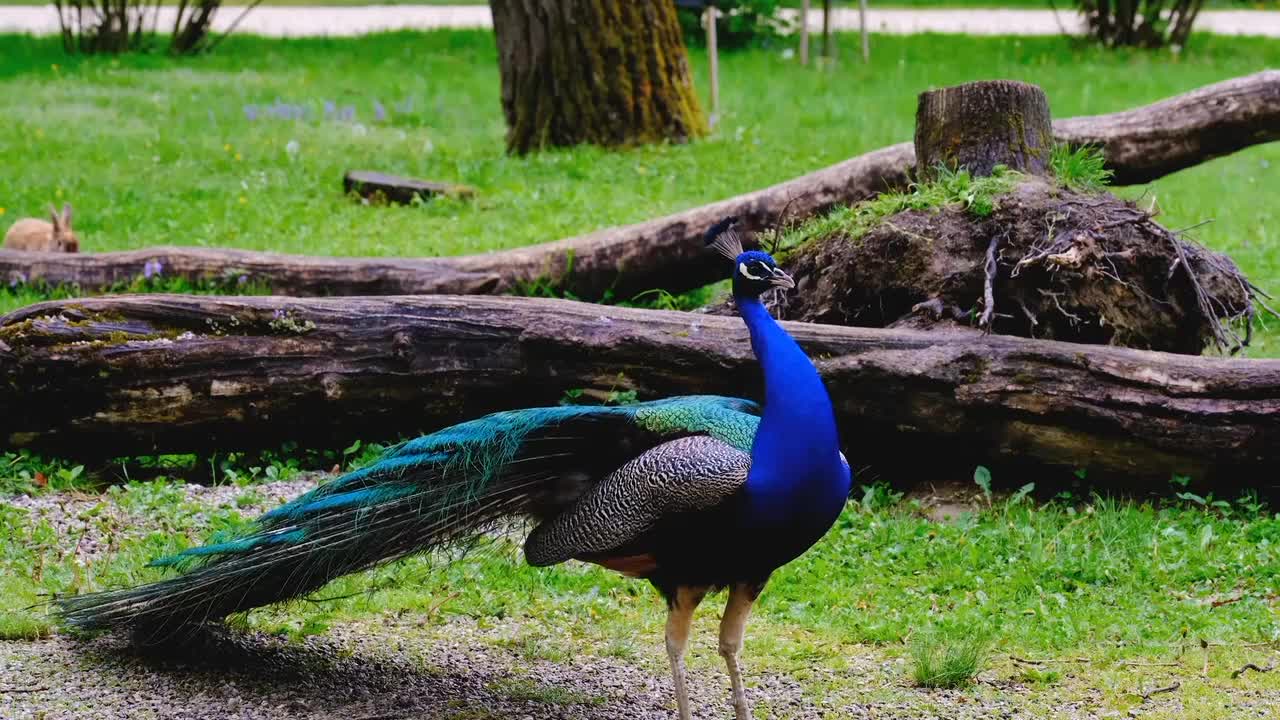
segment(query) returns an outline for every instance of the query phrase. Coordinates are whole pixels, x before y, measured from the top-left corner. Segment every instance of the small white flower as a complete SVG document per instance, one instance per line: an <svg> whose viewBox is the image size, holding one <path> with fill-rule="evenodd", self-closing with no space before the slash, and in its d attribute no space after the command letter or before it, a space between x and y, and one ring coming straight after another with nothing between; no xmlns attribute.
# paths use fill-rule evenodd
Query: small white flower
<svg viewBox="0 0 1280 720"><path fill-rule="evenodd" d="M296 139L292 139L285 145L285 150L290 157L296 156L300 150L300 145Z"/></svg>

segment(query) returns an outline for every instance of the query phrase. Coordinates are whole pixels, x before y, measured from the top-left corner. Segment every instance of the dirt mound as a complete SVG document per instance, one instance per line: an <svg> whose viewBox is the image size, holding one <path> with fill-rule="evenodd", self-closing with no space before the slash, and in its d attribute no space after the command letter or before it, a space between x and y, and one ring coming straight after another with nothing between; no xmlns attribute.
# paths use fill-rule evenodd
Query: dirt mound
<svg viewBox="0 0 1280 720"><path fill-rule="evenodd" d="M1233 352L1248 343L1256 291L1228 257L1206 249L1162 227L1137 205L1106 194L1080 194L1043 179L1029 177L998 198L993 209L983 217L959 206L932 210L908 210L885 217L857 238L838 232L809 241L787 253L782 262L797 280L797 288L778 304L784 319L868 327L931 327L959 324L984 327L1001 334L1195 354L1212 345Z"/></svg>

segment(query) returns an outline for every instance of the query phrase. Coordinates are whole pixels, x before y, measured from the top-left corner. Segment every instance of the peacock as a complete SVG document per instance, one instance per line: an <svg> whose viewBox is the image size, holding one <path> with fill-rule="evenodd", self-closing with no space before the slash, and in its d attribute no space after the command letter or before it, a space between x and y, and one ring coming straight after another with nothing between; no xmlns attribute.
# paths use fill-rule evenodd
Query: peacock
<svg viewBox="0 0 1280 720"><path fill-rule="evenodd" d="M814 364L762 304L761 294L795 284L766 251L744 249L733 218L725 218L704 234L706 246L733 262L732 293L764 375L764 408L746 399L707 395L681 396L622 405L541 407L495 412L391 447L374 464L348 473L260 516L247 531L156 560L151 564L178 570L175 576L140 586L57 599L56 612L68 626L88 630L126 628L163 638L181 638L176 629L196 627L242 611L307 595L335 578L410 555L471 542L513 520L527 519L533 527L522 544L526 562L538 568L577 559L652 583L667 604L665 639L680 720L691 718L684 660L694 610L710 592L728 590L719 632L719 651L727 666L737 720L750 717L739 660L748 614L774 571L804 553L832 527L848 498L853 474L842 452L830 398Z"/></svg>

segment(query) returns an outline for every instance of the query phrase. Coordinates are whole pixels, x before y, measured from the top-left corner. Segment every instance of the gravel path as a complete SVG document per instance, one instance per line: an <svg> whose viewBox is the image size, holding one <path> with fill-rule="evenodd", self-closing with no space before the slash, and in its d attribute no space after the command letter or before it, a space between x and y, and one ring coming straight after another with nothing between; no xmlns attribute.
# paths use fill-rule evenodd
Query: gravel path
<svg viewBox="0 0 1280 720"><path fill-rule="evenodd" d="M246 15L238 31L271 36L344 36L399 29L488 28L492 22L487 5L428 6L402 5L371 5L350 7L259 7ZM1044 10L984 9L872 9L868 10L868 26L873 32L895 34L933 32L984 35L1052 35L1080 30L1080 18L1073 13ZM1195 23L1198 30L1220 34L1280 37L1280 11L1227 10L1202 12ZM55 12L49 5L0 6L0 32L21 32L56 35L58 28ZM844 8L833 11L833 25L838 30L858 29L857 10ZM215 29L224 30L240 13L241 8L226 6L214 20ZM809 16L810 28L821 28L821 10L812 10ZM160 26L172 25L172 7L161 9Z"/></svg>
<svg viewBox="0 0 1280 720"><path fill-rule="evenodd" d="M576 658L568 663L530 662L477 642L475 624L461 621L447 625L427 644L416 625L390 622L380 626L345 627L298 644L260 635L225 633L209 640L187 657L158 657L137 653L118 637L78 643L61 637L38 642L0 644L0 677L33 679L24 693L0 695L0 717L20 719L124 718L275 720L388 718L589 718L603 720L671 717L668 679L612 659ZM766 676L752 688L752 698L787 717L820 717L815 708L807 709L797 681ZM728 679L695 672L691 688L695 705L706 712L699 717L723 717L727 709Z"/></svg>
<svg viewBox="0 0 1280 720"><path fill-rule="evenodd" d="M467 617L425 627L417 619L385 617L339 627L297 643L261 634L220 632L203 639L181 656L139 652L118 635L84 642L61 637L35 642L0 643L0 717L10 720L323 720L660 720L674 718L674 704L658 637L643 656L630 661L579 654L561 663L530 659L494 643L521 634L517 624L480 627ZM1038 690L991 673L975 688L949 691L917 689L907 684L905 663L868 646L850 646L848 666L838 671L816 666L800 678L760 672L747 657L748 694L758 717L795 719L1000 720L1118 720L1126 714L1109 708L1103 692L1088 681ZM695 639L689 690L696 719L729 717L729 682L707 637ZM1274 717L1280 691L1230 693L1224 688L1222 698L1239 712L1231 717ZM1179 696L1153 698L1143 709L1162 718L1185 717Z"/></svg>

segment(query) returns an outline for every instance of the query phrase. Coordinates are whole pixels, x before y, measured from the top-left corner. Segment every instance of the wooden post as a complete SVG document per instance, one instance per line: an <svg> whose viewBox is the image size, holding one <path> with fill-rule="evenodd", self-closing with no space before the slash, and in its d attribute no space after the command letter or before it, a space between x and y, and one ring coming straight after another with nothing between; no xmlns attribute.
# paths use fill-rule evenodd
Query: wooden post
<svg viewBox="0 0 1280 720"><path fill-rule="evenodd" d="M711 107L709 125L714 130L719 118L718 65L717 26L717 17L718 11L714 3L708 6L706 16L708 52L709 56L709 69L711 89Z"/></svg>
<svg viewBox="0 0 1280 720"><path fill-rule="evenodd" d="M867 10L867 0L859 0L859 22L861 41L862 58L864 63L869 63L869 42L866 18Z"/></svg>
<svg viewBox="0 0 1280 720"><path fill-rule="evenodd" d="M810 8L810 0L802 0L800 15L801 22L800 29L800 62L802 66L807 65L809 60L809 36L808 19Z"/></svg>
<svg viewBox="0 0 1280 720"><path fill-rule="evenodd" d="M834 58L834 52L832 40L831 15L831 0L823 0L823 55L825 62L830 63Z"/></svg>
<svg viewBox="0 0 1280 720"><path fill-rule="evenodd" d="M1053 142L1053 130L1047 97L1039 87L1018 81L997 80L975 82L924 92L919 96L915 138L917 173L923 178L931 177L939 164L952 168L964 167L974 176L990 175L997 164L1032 175L1046 176Z"/></svg>

